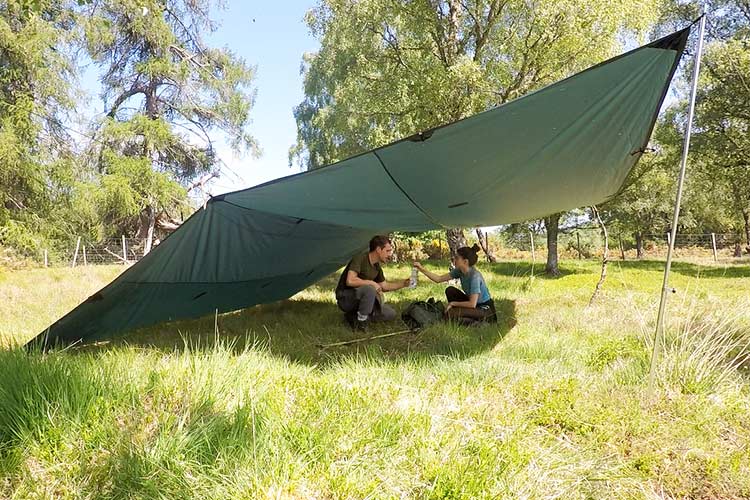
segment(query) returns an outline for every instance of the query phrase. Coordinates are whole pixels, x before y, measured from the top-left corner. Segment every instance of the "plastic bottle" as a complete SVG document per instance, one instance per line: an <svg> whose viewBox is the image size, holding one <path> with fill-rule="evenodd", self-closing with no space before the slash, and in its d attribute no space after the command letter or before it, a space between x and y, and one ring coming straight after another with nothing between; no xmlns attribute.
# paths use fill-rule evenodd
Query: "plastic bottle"
<svg viewBox="0 0 750 500"><path fill-rule="evenodd" d="M411 271L410 282L410 286L408 287L412 289L416 288L417 284L418 271L416 267L413 267Z"/></svg>

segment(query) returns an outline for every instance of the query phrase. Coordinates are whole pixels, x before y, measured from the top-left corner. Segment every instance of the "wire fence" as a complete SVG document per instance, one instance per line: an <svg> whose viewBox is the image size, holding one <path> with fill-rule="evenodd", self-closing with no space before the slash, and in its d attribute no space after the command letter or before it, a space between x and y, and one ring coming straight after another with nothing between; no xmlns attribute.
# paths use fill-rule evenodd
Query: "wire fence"
<svg viewBox="0 0 750 500"><path fill-rule="evenodd" d="M94 242L77 239L76 243L70 248L59 251L52 256L47 250L43 250L40 259L45 267L68 266L72 267L92 265L106 265L119 264L128 265L138 261L144 255L145 239L121 237Z"/></svg>
<svg viewBox="0 0 750 500"><path fill-rule="evenodd" d="M70 248L56 253L54 257L48 256L46 249L38 260L45 266L77 266L121 264L128 265L135 263L144 255L146 239L121 237L97 242L79 240ZM674 259L726 262L748 255L749 250L738 234L707 233L703 234L689 233L677 233L674 254ZM539 262L546 259L547 245L545 233L491 233L486 240L492 254L499 260L535 260ZM666 259L670 234L644 234L638 240L632 235L609 234L609 258L625 260L646 259ZM557 242L559 259L583 259L602 258L603 240L597 228L583 228L559 233ZM439 258L448 258L447 246L442 242L443 249L436 254L432 252L412 255L406 252L398 252L400 260ZM160 242L155 239L154 247Z"/></svg>
<svg viewBox="0 0 750 500"><path fill-rule="evenodd" d="M675 240L673 258L687 260L731 261L747 255L750 250L744 243L740 235L728 233L677 233ZM610 233L608 237L609 243L609 258L625 260L646 259L666 259L669 245L670 234L643 234L639 236ZM546 259L546 234L518 233L494 240L490 239L490 247L499 259L525 258ZM603 239L599 230L595 228L585 228L581 230L562 232L558 235L558 254L561 259L578 259L601 258L603 251ZM508 254L508 249L514 250L515 254Z"/></svg>

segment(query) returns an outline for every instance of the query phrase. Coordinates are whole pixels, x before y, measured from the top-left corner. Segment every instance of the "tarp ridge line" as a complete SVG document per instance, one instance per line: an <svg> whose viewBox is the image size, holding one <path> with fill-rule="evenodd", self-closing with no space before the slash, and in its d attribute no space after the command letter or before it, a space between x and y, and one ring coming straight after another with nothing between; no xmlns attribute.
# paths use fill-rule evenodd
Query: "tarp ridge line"
<svg viewBox="0 0 750 500"><path fill-rule="evenodd" d="M442 228L447 228L439 222L422 208L420 205L415 202L412 198L402 187L395 179L386 166L377 151L378 150L373 150L372 153L378 160L384 170L394 184L413 205L424 215L432 222L438 226Z"/></svg>

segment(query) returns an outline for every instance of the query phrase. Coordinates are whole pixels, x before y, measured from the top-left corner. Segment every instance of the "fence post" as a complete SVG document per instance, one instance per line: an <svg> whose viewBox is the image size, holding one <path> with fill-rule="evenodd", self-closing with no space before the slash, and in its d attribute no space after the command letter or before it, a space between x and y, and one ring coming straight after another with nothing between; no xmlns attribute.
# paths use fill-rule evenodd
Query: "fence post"
<svg viewBox="0 0 750 500"><path fill-rule="evenodd" d="M578 231L576 231L577 242L577 246L578 258L580 260L582 258L580 242L580 235Z"/></svg>
<svg viewBox="0 0 750 500"><path fill-rule="evenodd" d="M80 235L77 239L77 242L71 268L76 266L77 257L80 245L81 238Z"/></svg>
<svg viewBox="0 0 750 500"><path fill-rule="evenodd" d="M82 248L83 252L83 258L84 266L87 266L87 260L86 247L84 244Z"/></svg>
<svg viewBox="0 0 750 500"><path fill-rule="evenodd" d="M44 264L45 268L48 267L48 253L47 249L44 249Z"/></svg>
<svg viewBox="0 0 750 500"><path fill-rule="evenodd" d="M126 244L125 237L126 236L122 235L122 243L123 259L123 263L126 264L127 264L127 257Z"/></svg>
<svg viewBox="0 0 750 500"><path fill-rule="evenodd" d="M534 242L533 233L534 232L530 231L530 239L531 247L532 259L532 263L536 262L535 261L535 249Z"/></svg>
<svg viewBox="0 0 750 500"><path fill-rule="evenodd" d="M715 233L711 233L711 238L712 246L714 261L718 263L717 251Z"/></svg>

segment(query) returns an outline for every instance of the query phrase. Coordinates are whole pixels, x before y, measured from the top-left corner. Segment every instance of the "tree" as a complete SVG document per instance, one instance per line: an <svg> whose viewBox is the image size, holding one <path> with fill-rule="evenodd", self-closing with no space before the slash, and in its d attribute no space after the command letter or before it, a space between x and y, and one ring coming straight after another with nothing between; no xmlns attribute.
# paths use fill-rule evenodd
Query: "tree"
<svg viewBox="0 0 750 500"><path fill-rule="evenodd" d="M738 34L735 38L725 41L715 41L707 47L703 74L700 80L700 89L696 115L697 132L695 140L703 176L714 181L726 195L724 198L732 213L739 219L750 253L750 34Z"/></svg>
<svg viewBox="0 0 750 500"><path fill-rule="evenodd" d="M38 250L38 239L49 237L52 230L45 222L50 216L60 199L65 197L71 183L69 141L62 123L63 115L72 108L71 83L74 74L72 62L64 47L71 24L70 12L65 2L8 0L0 4L0 242L31 254Z"/></svg>
<svg viewBox="0 0 750 500"><path fill-rule="evenodd" d="M209 18L210 0L105 0L87 5L83 12L87 46L92 59L103 70L102 79L106 116L101 123L92 152L93 163L102 176L104 214L111 223L125 229L137 224L140 236L152 236L158 210L173 211L184 198L184 186L197 177L206 174L218 175L221 165L214 148L214 132L225 133L234 149L257 152L255 140L245 131L255 94L250 87L254 71L227 49L210 48L202 41L203 34L216 28Z"/></svg>
<svg viewBox="0 0 750 500"><path fill-rule="evenodd" d="M513 99L605 59L621 49L620 38L621 33L643 33L656 17L657 0L599 2L580 0L531 3L518 0L424 0L420 1L352 0L322 0L306 17L308 25L321 44L319 52L305 56L304 78L305 98L294 110L298 128L298 142L290 151L290 162L296 161L304 168L312 169L432 127L454 121ZM447 238L454 244L460 241L464 234L454 230Z"/></svg>
<svg viewBox="0 0 750 500"><path fill-rule="evenodd" d="M558 260L558 253L557 249L559 222L561 215L560 213L556 213L544 218L543 221L546 231L547 247L547 259L545 267L545 272L547 275L556 277L560 275Z"/></svg>
<svg viewBox="0 0 750 500"><path fill-rule="evenodd" d="M675 2L666 10L662 25L669 27L695 18L700 11L710 12L706 32L706 48L703 56L696 100L695 128L693 132L690 163L692 169L688 172L687 183L695 205L692 213L698 225L706 224L712 231L721 228L744 233L746 243L750 243L750 82L750 6L746 0L715 0L699 4ZM680 102L673 106L672 115L673 136L682 136L686 120L687 85L683 85ZM682 76L683 81L689 81L693 64L686 64Z"/></svg>

